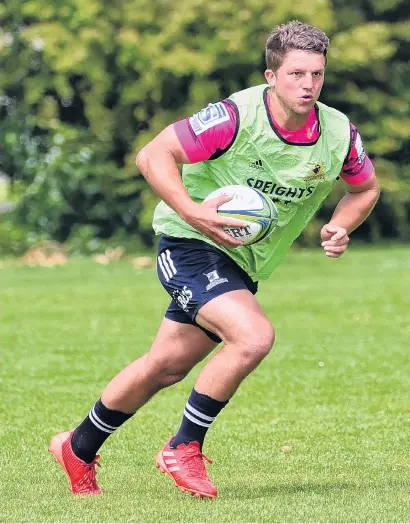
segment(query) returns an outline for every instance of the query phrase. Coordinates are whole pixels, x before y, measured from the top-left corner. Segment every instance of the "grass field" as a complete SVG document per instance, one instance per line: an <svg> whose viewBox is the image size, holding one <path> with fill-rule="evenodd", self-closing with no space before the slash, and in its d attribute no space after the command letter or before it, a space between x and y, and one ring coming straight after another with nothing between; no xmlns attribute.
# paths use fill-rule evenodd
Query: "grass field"
<svg viewBox="0 0 410 524"><path fill-rule="evenodd" d="M108 380L127 363L147 351L168 301L152 269L137 271L126 261L103 266L82 258L58 268L31 268L0 264L0 522L410 522L410 400L409 345L410 335L410 248L362 249L353 246L343 260L329 260L319 251L294 251L260 291L259 298L277 330L276 348L243 385L211 429L204 449L214 462L209 471L220 492L215 501L199 501L176 490L154 467L154 454L178 427L183 406L200 368L194 370L185 381L161 393L104 444L98 476L105 494L94 498L76 497L69 493L66 478L47 451L49 439L54 433L72 428L82 420Z"/></svg>

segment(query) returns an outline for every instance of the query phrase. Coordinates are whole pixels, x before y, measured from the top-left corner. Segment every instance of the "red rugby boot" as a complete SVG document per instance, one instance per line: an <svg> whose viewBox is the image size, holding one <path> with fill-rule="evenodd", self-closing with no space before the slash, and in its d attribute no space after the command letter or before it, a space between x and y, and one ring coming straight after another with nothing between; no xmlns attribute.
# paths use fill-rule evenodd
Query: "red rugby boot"
<svg viewBox="0 0 410 524"><path fill-rule="evenodd" d="M198 498L215 498L218 491L208 476L206 468L204 463L204 459L210 463L213 463L200 450L199 442L192 442L187 445L181 442L175 449L169 446L171 439L157 455L156 460L156 467L173 479L175 485L183 492L188 492Z"/></svg>
<svg viewBox="0 0 410 524"><path fill-rule="evenodd" d="M55 459L64 469L69 479L71 487L71 491L75 494L97 495L102 492L96 481L96 465L100 466L97 460L99 456L98 454L90 464L83 461L74 454L71 446L72 432L66 432L55 435L51 440L48 451L54 454Z"/></svg>

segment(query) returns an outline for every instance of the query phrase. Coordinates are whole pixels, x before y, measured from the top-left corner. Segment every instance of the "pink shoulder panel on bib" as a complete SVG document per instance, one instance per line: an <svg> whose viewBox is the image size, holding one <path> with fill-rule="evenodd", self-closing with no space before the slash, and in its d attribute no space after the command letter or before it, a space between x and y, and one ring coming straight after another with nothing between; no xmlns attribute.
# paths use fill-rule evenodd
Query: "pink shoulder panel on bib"
<svg viewBox="0 0 410 524"><path fill-rule="evenodd" d="M215 155L221 155L230 145L235 135L237 120L235 108L229 103L224 101L209 105L191 117L179 121L173 124L177 136L190 162L195 163L208 160Z"/></svg>

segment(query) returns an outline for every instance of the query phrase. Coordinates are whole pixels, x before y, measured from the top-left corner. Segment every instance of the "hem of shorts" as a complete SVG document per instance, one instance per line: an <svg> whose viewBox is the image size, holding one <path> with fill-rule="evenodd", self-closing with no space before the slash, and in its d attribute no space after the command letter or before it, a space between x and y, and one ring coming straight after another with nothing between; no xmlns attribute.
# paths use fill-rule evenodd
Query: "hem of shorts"
<svg viewBox="0 0 410 524"><path fill-rule="evenodd" d="M169 318L166 314L165 312L164 317L164 318L168 318L167 319L178 323L192 325L192 323L190 323L195 321L187 322L183 322L182 320L177 320L173 318Z"/></svg>
<svg viewBox="0 0 410 524"><path fill-rule="evenodd" d="M198 327L209 339L218 344L220 344L222 341L218 335L207 329L195 322L195 318L193 321L189 322L185 322L171 318L167 317L165 313L164 318L168 318L167 319L181 324L190 325L196 327ZM212 337L209 335L212 334L219 340L216 340Z"/></svg>
<svg viewBox="0 0 410 524"><path fill-rule="evenodd" d="M249 288L245 285L242 287L235 287L235 288L220 294L220 295L215 296L204 302L200 305L195 308L193 312L193 321L196 322L196 318L197 314L202 307L211 301L226 293L228 293L232 291L240 290L244 289L249 291Z"/></svg>

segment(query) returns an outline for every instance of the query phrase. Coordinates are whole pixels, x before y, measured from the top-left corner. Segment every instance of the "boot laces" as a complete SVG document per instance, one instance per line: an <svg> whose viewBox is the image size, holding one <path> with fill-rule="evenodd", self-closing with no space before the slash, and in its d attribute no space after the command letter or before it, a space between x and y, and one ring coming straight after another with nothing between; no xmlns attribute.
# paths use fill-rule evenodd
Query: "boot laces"
<svg viewBox="0 0 410 524"><path fill-rule="evenodd" d="M204 458L208 463L212 464L212 460L211 460L204 454L199 450L190 450L181 458L181 462L183 463L186 468L188 476L202 479L209 480L206 468L204 462Z"/></svg>
<svg viewBox="0 0 410 524"><path fill-rule="evenodd" d="M95 458L91 463L85 465L85 470L84 475L78 483L79 491L87 493L91 490L99 490L98 486L96 482L96 466L101 467L100 463L97 460L101 457L97 454Z"/></svg>

